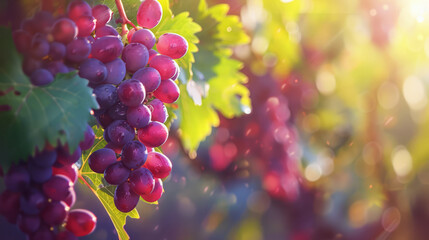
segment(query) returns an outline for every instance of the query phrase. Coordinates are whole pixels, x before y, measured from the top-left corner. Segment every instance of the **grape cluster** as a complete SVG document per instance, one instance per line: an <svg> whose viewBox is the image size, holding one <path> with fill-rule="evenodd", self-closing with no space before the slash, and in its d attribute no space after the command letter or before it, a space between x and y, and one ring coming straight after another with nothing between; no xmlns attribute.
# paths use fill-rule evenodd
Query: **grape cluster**
<svg viewBox="0 0 429 240"><path fill-rule="evenodd" d="M33 240L76 239L78 237L87 235L95 229L97 219L94 214L89 211L82 209L69 209L74 205L76 198L74 187L78 174L76 165L74 163L80 158L81 150L89 149L92 145L94 141L94 133L89 125L85 134L85 139L81 142L79 147L71 154L67 146L62 146L55 148L48 146L42 151L38 151L35 156L31 157L24 162L11 166L4 178L6 189L0 195L0 214L4 216L10 223L16 224L21 231L28 235L29 239Z"/></svg>

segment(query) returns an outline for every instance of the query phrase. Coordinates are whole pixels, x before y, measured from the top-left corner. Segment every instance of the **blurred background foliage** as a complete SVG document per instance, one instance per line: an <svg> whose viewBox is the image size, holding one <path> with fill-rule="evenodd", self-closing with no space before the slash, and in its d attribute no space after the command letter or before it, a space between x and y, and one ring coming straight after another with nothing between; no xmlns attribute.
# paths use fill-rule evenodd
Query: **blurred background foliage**
<svg viewBox="0 0 429 240"><path fill-rule="evenodd" d="M429 146L429 112L428 103L429 69L429 5L425 0L209 0L169 0L173 15L187 10L191 18L203 28L196 36L200 39L192 71L192 79L184 84L177 114L178 120L172 126L172 136L163 149L173 162L173 172L164 185L165 193L158 206L139 203L140 220L129 219L125 228L132 239L223 239L240 240L283 239L303 240L310 239L427 239L429 219ZM87 207L99 215L99 224L94 234L82 239L115 239L110 221L99 203L92 200L90 190L80 185L76 207ZM2 232L6 231L2 222Z"/></svg>

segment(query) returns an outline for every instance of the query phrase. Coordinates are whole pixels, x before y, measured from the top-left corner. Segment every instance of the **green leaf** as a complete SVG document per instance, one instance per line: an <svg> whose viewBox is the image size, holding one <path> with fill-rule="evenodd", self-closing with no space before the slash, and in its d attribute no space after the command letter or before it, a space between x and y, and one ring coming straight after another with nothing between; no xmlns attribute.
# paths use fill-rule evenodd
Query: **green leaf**
<svg viewBox="0 0 429 240"><path fill-rule="evenodd" d="M103 131L101 127L94 126L93 128L96 138L93 147L89 150L85 151L82 156L82 165L79 171L79 175L81 176L80 181L88 186L100 201L106 210L111 219L116 230L118 234L119 240L130 239L124 228L126 221L127 216L130 216L132 218L138 219L139 215L136 209L132 210L131 212L125 213L118 210L115 206L113 197L116 186L109 185L104 181L103 174L96 173L91 170L88 164L88 159L91 154L95 151L102 148L107 144L103 137Z"/></svg>
<svg viewBox="0 0 429 240"><path fill-rule="evenodd" d="M0 103L1 107L0 116L0 150L2 154L2 165L7 168L12 162L17 162L35 153L36 148L43 149L47 143L55 147L60 143L63 145L67 143L71 151L74 151L83 138L91 108L98 108L98 104L92 94L92 90L87 85L88 81L79 77L75 72L64 74L58 74L54 82L46 86L40 87L32 85L21 69L21 59L14 47L10 30L0 27L1 38L0 43Z"/></svg>

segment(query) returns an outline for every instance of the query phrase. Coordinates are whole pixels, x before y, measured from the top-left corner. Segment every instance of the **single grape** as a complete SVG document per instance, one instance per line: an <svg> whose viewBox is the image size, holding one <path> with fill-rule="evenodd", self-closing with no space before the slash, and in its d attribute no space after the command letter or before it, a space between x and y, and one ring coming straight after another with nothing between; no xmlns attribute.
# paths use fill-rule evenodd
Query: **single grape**
<svg viewBox="0 0 429 240"><path fill-rule="evenodd" d="M69 210L69 208L65 202L61 201L52 201L47 204L47 205L43 210L41 214L43 221L47 224L51 226L59 225L63 223L67 216L67 214Z"/></svg>
<svg viewBox="0 0 429 240"><path fill-rule="evenodd" d="M114 145L121 146L122 146L129 142L133 140L135 136L135 131L126 121L122 120L115 120L114 122L109 125L107 129L109 137Z"/></svg>
<svg viewBox="0 0 429 240"><path fill-rule="evenodd" d="M148 194L144 194L140 196L146 201L149 202L153 202L158 201L161 197L163 193L163 184L161 179L159 178L155 178L155 184L154 188L152 192Z"/></svg>
<svg viewBox="0 0 429 240"><path fill-rule="evenodd" d="M108 109L108 113L111 118L115 120L126 120L127 114L126 116L128 107L121 102L120 101Z"/></svg>
<svg viewBox="0 0 429 240"><path fill-rule="evenodd" d="M103 148L96 151L91 154L88 160L88 163L90 167L94 172L99 173L104 173L104 172L108 166L116 162L117 160L115 152L112 150L107 148Z"/></svg>
<svg viewBox="0 0 429 240"><path fill-rule="evenodd" d="M32 73L36 70L42 68L42 62L39 60L37 60L29 56L26 56L23 61L22 66L22 68L24 72L27 76L31 76Z"/></svg>
<svg viewBox="0 0 429 240"><path fill-rule="evenodd" d="M50 46L50 45L45 36L39 33L38 33L34 35L31 42L30 53L33 58L37 59L41 59L49 54Z"/></svg>
<svg viewBox="0 0 429 240"><path fill-rule="evenodd" d="M104 26L110 21L113 16L113 12L109 7L105 5L100 4L95 6L92 9L92 15L96 20L96 29L97 29Z"/></svg>
<svg viewBox="0 0 429 240"><path fill-rule="evenodd" d="M63 59L66 54L66 47L64 44L57 42L51 42L50 45L49 58L54 61L57 61Z"/></svg>
<svg viewBox="0 0 429 240"><path fill-rule="evenodd" d="M49 226L45 225L41 225L41 227L34 233L30 235L29 240L55 240L55 235L53 231L51 230Z"/></svg>
<svg viewBox="0 0 429 240"><path fill-rule="evenodd" d="M39 214L41 210L46 206L47 200L45 196L41 191L36 188L30 188L21 196L18 202L19 207L20 211L26 214L33 215Z"/></svg>
<svg viewBox="0 0 429 240"><path fill-rule="evenodd" d="M150 122L148 125L143 128L139 129L138 130L138 138L145 146L152 147L158 147L162 145L167 140L168 136L168 131L167 127L163 124L159 122Z"/></svg>
<svg viewBox="0 0 429 240"><path fill-rule="evenodd" d="M146 67L140 69L134 73L132 78L139 80L143 85L144 86L147 93L152 92L157 89L161 82L161 77L158 71L155 69L151 67Z"/></svg>
<svg viewBox="0 0 429 240"><path fill-rule="evenodd" d="M122 60L125 62L127 71L133 73L147 65L149 57L149 54L147 49L143 44L139 43L130 43L123 49L122 56Z"/></svg>
<svg viewBox="0 0 429 240"><path fill-rule="evenodd" d="M134 33L131 39L131 43L140 43L144 45L147 49L151 49L155 45L156 39L156 38L152 31L148 29L140 29Z"/></svg>
<svg viewBox="0 0 429 240"><path fill-rule="evenodd" d="M188 49L188 44L186 40L186 39L179 35L174 33L166 33L162 35L161 35L158 40L157 46L156 46L159 53L170 57L174 59L178 59L184 56L186 53Z"/></svg>
<svg viewBox="0 0 429 240"><path fill-rule="evenodd" d="M78 63L83 61L86 60L91 52L91 45L87 39L83 38L78 38L71 41L68 45L67 43L66 52L66 59L73 62Z"/></svg>
<svg viewBox="0 0 429 240"><path fill-rule="evenodd" d="M92 14L92 10L89 4L82 0L73 0L67 7L67 16L71 19L75 21L81 17L84 16L91 16Z"/></svg>
<svg viewBox="0 0 429 240"><path fill-rule="evenodd" d="M172 169L172 164L170 160L164 154L157 152L152 152L148 153L146 162L143 166L149 169L155 178L161 178L161 179L166 177L169 176Z"/></svg>
<svg viewBox="0 0 429 240"><path fill-rule="evenodd" d="M93 213L87 210L81 209L74 209L69 212L68 217L65 228L74 234L74 235L78 237L85 236L93 232L96 226L97 218Z"/></svg>
<svg viewBox="0 0 429 240"><path fill-rule="evenodd" d="M13 192L8 190L4 190L0 195L0 214L6 217L7 220L11 223L16 223L18 215L20 211L20 200L21 194L17 192Z"/></svg>
<svg viewBox="0 0 429 240"><path fill-rule="evenodd" d="M33 232L37 231L40 226L41 223L40 218L38 215L34 215L20 214L17 219L17 224L19 229L23 232L27 234L33 233Z"/></svg>
<svg viewBox="0 0 429 240"><path fill-rule="evenodd" d="M129 180L131 189L133 191L137 194L140 195L144 194L148 194L152 192L155 184L154 178L152 174L148 169L144 168L140 168L131 172Z"/></svg>
<svg viewBox="0 0 429 240"><path fill-rule="evenodd" d="M129 107L134 107L138 106L143 103L144 100L146 96L146 92L144 87L143 85L139 80L135 79L129 79L124 81L119 85L118 90L118 96L122 103Z"/></svg>
<svg viewBox="0 0 429 240"><path fill-rule="evenodd" d="M88 36L94 31L96 22L95 18L91 16L82 16L75 20L75 23L78 29L78 37L86 37Z"/></svg>
<svg viewBox="0 0 429 240"><path fill-rule="evenodd" d="M152 28L156 26L160 21L162 17L162 7L160 3L158 1L154 0L146 0L141 3L141 4L138 10L137 15L137 21L139 25L145 28Z"/></svg>
<svg viewBox="0 0 429 240"><path fill-rule="evenodd" d="M117 186L117 187L115 191L114 198L114 203L117 209L122 212L129 212L134 209L137 205L139 199L139 195L135 193L135 192L131 190L131 184L128 182L124 182Z"/></svg>
<svg viewBox="0 0 429 240"><path fill-rule="evenodd" d="M31 44L32 38L31 34L23 30L19 29L19 30L14 31L12 35L15 46L18 52L23 54L27 53L30 48Z"/></svg>
<svg viewBox="0 0 429 240"><path fill-rule="evenodd" d="M96 39L92 46L92 53L91 51L92 57L93 57L105 63L110 62L117 58L121 55L121 53L124 48L122 41L117 37L115 36L105 36Z"/></svg>
<svg viewBox="0 0 429 240"><path fill-rule="evenodd" d="M122 161L119 161L114 163L107 167L104 173L104 179L110 184L114 185L118 185L124 182L128 179L130 172L130 170L123 165Z"/></svg>
<svg viewBox="0 0 429 240"><path fill-rule="evenodd" d="M155 121L159 122L164 123L168 117L168 112L165 106L162 102L161 100L155 98L155 99L151 101L148 105L149 108L151 112L151 121Z"/></svg>
<svg viewBox="0 0 429 240"><path fill-rule="evenodd" d="M69 69L64 65L62 61L52 61L43 64L44 69L48 70L53 76L54 76L59 73L65 73L69 72Z"/></svg>
<svg viewBox="0 0 429 240"><path fill-rule="evenodd" d="M13 165L9 170L4 179L5 183L7 189L16 192L20 192L24 190L29 184L30 182L30 178L29 173L26 168L22 165Z"/></svg>
<svg viewBox="0 0 429 240"><path fill-rule="evenodd" d="M59 147L57 151L57 163L64 165L69 165L73 164L77 162L81 156L81 150L79 146L76 149L73 153L70 153L69 148L67 145L63 147Z"/></svg>
<svg viewBox="0 0 429 240"><path fill-rule="evenodd" d="M114 84L116 85L121 83L121 82L124 78L126 74L126 69L125 64L120 58L116 58L116 59L112 61L105 64L106 67L108 72L107 79L106 77L105 83Z"/></svg>
<svg viewBox="0 0 429 240"><path fill-rule="evenodd" d="M95 135L93 130L90 125L87 124L86 130L84 134L84 138L79 144L81 150L87 150L91 148L95 140Z"/></svg>
<svg viewBox="0 0 429 240"><path fill-rule="evenodd" d="M109 25L107 25L96 29L95 34L96 38L100 38L106 36L111 36L120 37L120 36L116 29Z"/></svg>
<svg viewBox="0 0 429 240"><path fill-rule="evenodd" d="M122 150L122 162L124 166L130 169L136 169L142 166L145 162L148 154L146 148L141 142L137 141L132 141L126 144L125 144Z"/></svg>
<svg viewBox="0 0 429 240"><path fill-rule="evenodd" d="M141 128L147 125L150 121L151 117L151 113L148 107L147 106L142 104L142 105L135 107L130 107L128 108L126 118L127 116L127 121L132 127L137 128Z"/></svg>
<svg viewBox="0 0 429 240"><path fill-rule="evenodd" d="M42 188L44 193L47 197L57 201L64 201L71 193L71 191L74 191L73 186L73 184L69 178L63 175L53 175L48 181L43 184Z"/></svg>
<svg viewBox="0 0 429 240"><path fill-rule="evenodd" d="M98 116L96 118L98 123L105 129L115 120L113 119L108 115L107 111L105 112L104 112Z"/></svg>
<svg viewBox="0 0 429 240"><path fill-rule="evenodd" d="M95 88L94 87L93 93L95 94L97 102L99 103L101 109L106 109L112 106L119 100L118 98L118 94L117 90L115 86L110 84L102 84L104 85L100 85Z"/></svg>
<svg viewBox="0 0 429 240"><path fill-rule="evenodd" d="M177 67L175 61L171 58L167 56L163 55L157 55L153 57L149 63L149 66L156 69L160 74L161 78L161 80L165 80L169 79L174 76L177 70Z"/></svg>
<svg viewBox="0 0 429 240"><path fill-rule="evenodd" d="M57 167L52 167L53 175L63 175L67 177L73 183L75 183L77 179L78 175L78 169L76 165L74 164L70 165L65 165Z"/></svg>
<svg viewBox="0 0 429 240"><path fill-rule="evenodd" d="M78 30L76 25L72 20L65 18L59 18L54 24L51 33L53 37L54 41L60 42L61 43L66 44L72 41L77 35Z"/></svg>
<svg viewBox="0 0 429 240"><path fill-rule="evenodd" d="M180 94L180 90L176 83L173 81L169 79L165 80L163 80L158 88L154 92L154 96L160 100L165 103L172 103L176 101L179 98Z"/></svg>
<svg viewBox="0 0 429 240"><path fill-rule="evenodd" d="M31 162L30 161L28 168L28 170L30 174L31 179L33 182L40 183L46 182L52 175L52 168L50 167L41 167Z"/></svg>
<svg viewBox="0 0 429 240"><path fill-rule="evenodd" d="M78 240L78 238L71 232L67 230L65 230L60 232L56 235L55 240Z"/></svg>
<svg viewBox="0 0 429 240"><path fill-rule="evenodd" d="M100 61L96 59L92 58L90 58L81 63L79 69L79 75L80 77L88 79L90 82L95 83L100 83L104 81L107 77L108 72L106 66Z"/></svg>
<svg viewBox="0 0 429 240"><path fill-rule="evenodd" d="M38 153L33 157L31 157L28 159L36 165L37 165L41 167L51 167L55 162L57 158L57 152L54 150L50 151L46 150L42 151L44 152Z"/></svg>
<svg viewBox="0 0 429 240"><path fill-rule="evenodd" d="M44 69L41 68L34 71L31 75L30 80L33 85L40 86L44 86L49 84L54 81L54 77L53 76L48 70Z"/></svg>

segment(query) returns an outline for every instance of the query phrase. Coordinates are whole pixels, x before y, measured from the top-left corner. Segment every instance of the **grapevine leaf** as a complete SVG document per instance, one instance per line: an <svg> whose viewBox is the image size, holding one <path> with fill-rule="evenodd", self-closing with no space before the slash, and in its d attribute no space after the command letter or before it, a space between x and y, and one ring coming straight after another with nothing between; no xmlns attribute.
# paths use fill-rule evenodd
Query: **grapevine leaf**
<svg viewBox="0 0 429 240"><path fill-rule="evenodd" d="M125 213L121 212L115 207L113 197L116 186L108 185L104 182L103 174L96 173L91 170L88 164L88 159L91 154L95 151L102 148L107 144L103 137L103 131L101 127L93 126L93 128L96 138L92 148L84 152L82 156L82 165L79 171L80 181L88 186L100 201L106 210L111 219L116 230L118 234L119 240L130 239L124 228L126 221L127 216L130 216L132 218L138 219L139 215L136 209L132 210L131 212Z"/></svg>
<svg viewBox="0 0 429 240"><path fill-rule="evenodd" d="M14 46L10 30L0 27L0 33L2 37L0 41L0 89L0 129L1 133L0 140L0 146L2 153L2 165L7 168L12 162L17 162L35 153L36 149L43 149L47 143L55 147L60 143L63 145L67 143L71 151L74 151L83 138L91 108L97 108L98 104L92 94L92 90L87 85L88 81L79 77L75 72L64 74L58 74L54 82L46 86L40 87L32 85L21 69L21 59Z"/></svg>

